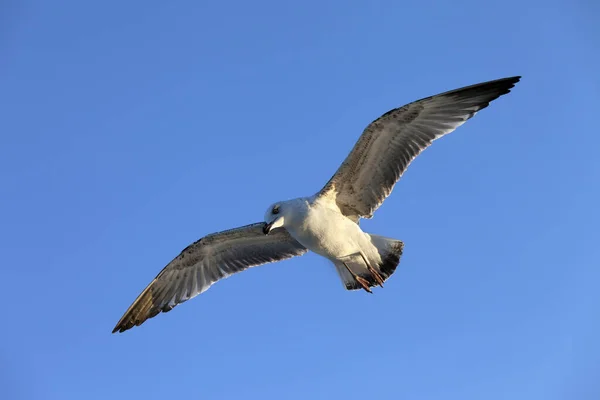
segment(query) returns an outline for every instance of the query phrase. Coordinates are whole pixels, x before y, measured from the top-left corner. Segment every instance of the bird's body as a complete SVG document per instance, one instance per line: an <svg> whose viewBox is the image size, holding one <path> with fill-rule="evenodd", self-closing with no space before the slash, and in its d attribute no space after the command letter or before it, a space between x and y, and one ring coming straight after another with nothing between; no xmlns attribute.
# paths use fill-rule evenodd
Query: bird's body
<svg viewBox="0 0 600 400"><path fill-rule="evenodd" d="M387 253L386 246L390 243L397 243L398 241L368 234L362 231L358 223L343 215L335 203L326 197L314 196L295 199L279 203L286 221L286 231L305 248L330 260L335 265L346 288L353 289L361 287L369 291L370 284L357 286L353 274L361 276L368 282L375 283L369 272L369 267L374 269L383 283L386 277L390 275L381 270L380 266Z"/></svg>
<svg viewBox="0 0 600 400"><path fill-rule="evenodd" d="M286 229L292 237L309 250L333 261L347 255L355 253L364 248L367 252L375 251L367 235L360 229L359 225L343 215L335 205L314 196L306 198L299 198L285 202L285 206L290 206L291 222Z"/></svg>
<svg viewBox="0 0 600 400"><path fill-rule="evenodd" d="M363 289L369 293L374 286L381 286L395 272L404 248L402 241L363 232L359 225L360 218L370 218L392 190L413 159L437 139L453 131L497 98L508 93L521 77L510 77L473 85L418 100L387 112L367 126L354 147L335 174L319 192L311 196L275 203L269 207L262 222L207 235L186 248L162 270L131 305L113 330L123 332L202 293L218 280L251 267L302 255L310 250L330 260L334 265L346 289L350 290Z"/></svg>

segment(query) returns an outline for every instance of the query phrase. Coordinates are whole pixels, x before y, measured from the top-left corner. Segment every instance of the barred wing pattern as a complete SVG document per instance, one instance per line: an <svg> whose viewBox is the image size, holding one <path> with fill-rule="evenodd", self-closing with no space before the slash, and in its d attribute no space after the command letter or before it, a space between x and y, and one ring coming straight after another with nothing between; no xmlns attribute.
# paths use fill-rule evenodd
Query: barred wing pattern
<svg viewBox="0 0 600 400"><path fill-rule="evenodd" d="M344 215L357 221L361 218L371 218L376 210L383 202L414 158L439 138L453 131L481 110L487 107L491 101L507 93L521 79L517 76L481 83L450 91L416 101L386 113L368 125L352 150L338 170L318 195L334 200Z"/></svg>
<svg viewBox="0 0 600 400"><path fill-rule="evenodd" d="M114 328L113 332L123 332L146 321L161 312L165 312L205 291L215 282L251 267L282 260L307 253L307 249L290 236L285 229L276 229L266 236L262 230L264 223L257 223L208 235L187 247L159 273L156 277L135 300Z"/></svg>

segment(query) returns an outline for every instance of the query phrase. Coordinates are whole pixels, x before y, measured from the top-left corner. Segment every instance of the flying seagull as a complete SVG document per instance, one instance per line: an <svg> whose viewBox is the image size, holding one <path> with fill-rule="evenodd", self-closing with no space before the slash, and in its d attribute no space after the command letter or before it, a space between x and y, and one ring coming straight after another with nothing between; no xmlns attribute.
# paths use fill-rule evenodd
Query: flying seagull
<svg viewBox="0 0 600 400"><path fill-rule="evenodd" d="M112 333L125 331L202 293L219 280L252 267L301 255L310 250L330 260L333 264L347 290L362 289L370 293L373 286L382 285L395 271L405 246L402 241L363 232L359 225L360 218L370 218L391 191L413 159L437 139L453 131L500 96L508 93L521 78L517 76L477 84L446 92L419 100L387 112L367 126L348 156L334 175L319 192L311 196L277 202L269 206L264 217L264 221L208 235L188 246L159 273L130 306L115 327Z"/></svg>

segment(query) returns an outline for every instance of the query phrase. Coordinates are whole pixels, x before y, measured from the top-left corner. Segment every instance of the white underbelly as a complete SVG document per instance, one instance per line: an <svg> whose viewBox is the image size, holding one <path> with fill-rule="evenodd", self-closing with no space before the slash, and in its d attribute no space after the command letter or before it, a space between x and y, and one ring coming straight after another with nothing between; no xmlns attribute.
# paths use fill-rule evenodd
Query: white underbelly
<svg viewBox="0 0 600 400"><path fill-rule="evenodd" d="M302 222L296 226L288 228L289 233L304 246L308 249L331 260L357 253L364 246L370 244L370 240L368 240L358 225L339 213L326 209L312 209L306 216Z"/></svg>

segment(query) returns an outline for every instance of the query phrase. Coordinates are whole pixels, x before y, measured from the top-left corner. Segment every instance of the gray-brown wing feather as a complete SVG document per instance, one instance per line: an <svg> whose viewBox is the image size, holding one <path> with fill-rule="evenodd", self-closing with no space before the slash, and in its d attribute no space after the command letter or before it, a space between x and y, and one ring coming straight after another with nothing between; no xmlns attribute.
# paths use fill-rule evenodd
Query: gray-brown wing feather
<svg viewBox="0 0 600 400"><path fill-rule="evenodd" d="M186 301L207 290L213 283L250 267L286 259L304 254L308 251L283 229L277 229L266 235L262 232L263 223L256 223L242 227L208 235L187 247L159 273L156 277L135 300L114 328L113 332L122 332L138 325L162 312L168 312L177 305Z"/></svg>
<svg viewBox="0 0 600 400"><path fill-rule="evenodd" d="M521 77L511 77L478 84L454 90L419 100L388 112L368 125L350 153L338 170L318 195L332 198L345 215L357 221L360 217L371 218L374 212L383 202L414 158L430 145L435 140L453 131L473 116L480 110L487 107L491 101L507 93L519 81Z"/></svg>

